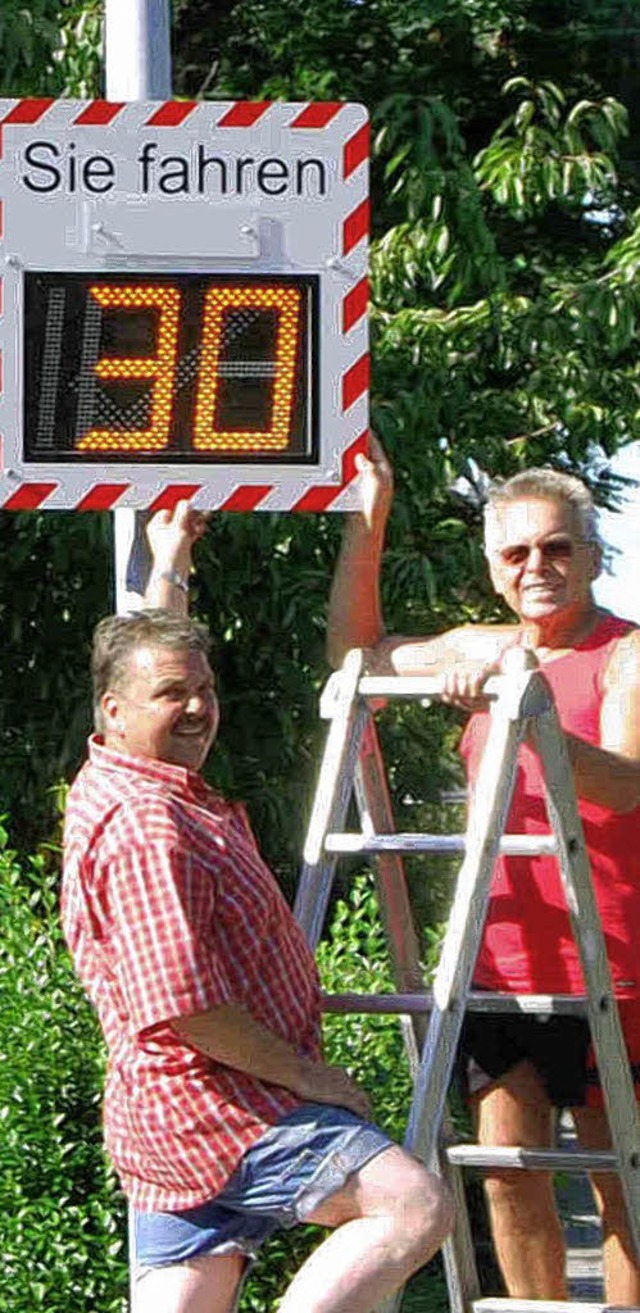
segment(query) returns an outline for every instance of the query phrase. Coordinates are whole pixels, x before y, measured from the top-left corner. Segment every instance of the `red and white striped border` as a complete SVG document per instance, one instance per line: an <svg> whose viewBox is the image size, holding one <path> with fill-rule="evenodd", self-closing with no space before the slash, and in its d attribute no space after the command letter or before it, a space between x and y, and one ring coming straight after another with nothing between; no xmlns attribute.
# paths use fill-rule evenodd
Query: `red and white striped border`
<svg viewBox="0 0 640 1313"><path fill-rule="evenodd" d="M367 450L368 434L366 429L343 451L341 484L320 484L310 487L289 509L296 511L323 511L329 509L356 477L355 456ZM59 482L21 481L0 505L1 510L23 511L43 508L60 486ZM240 101L230 103L213 125L216 129L250 128L279 106L278 102ZM2 155L2 129L8 125L35 126L60 102L52 98L25 98L15 103L0 121L0 159ZM296 111L288 126L290 130L323 130L338 117L347 102L311 102ZM208 102L167 101L157 104L142 126L160 128L180 127ZM93 485L76 503L74 510L113 510L131 488L130 482L104 482ZM341 402L343 414L369 390L369 353L364 353L344 372L341 382ZM275 489L273 484L239 484L215 510L247 512L257 510ZM95 100L86 103L71 122L75 126L109 126L130 107L130 103ZM342 145L342 179L347 180L369 157L369 122L364 122ZM342 221L342 255L346 256L369 234L369 200L365 197ZM346 336L368 311L368 279L364 276L343 298L341 331ZM162 508L172 509L180 499L194 497L204 485L195 483L169 484L165 486L149 508L153 512ZM0 198L0 244L3 236L3 204ZM2 354L0 350L0 395L2 391ZM2 438L0 434L0 475L2 471ZM2 311L2 281L0 277L0 315Z"/></svg>

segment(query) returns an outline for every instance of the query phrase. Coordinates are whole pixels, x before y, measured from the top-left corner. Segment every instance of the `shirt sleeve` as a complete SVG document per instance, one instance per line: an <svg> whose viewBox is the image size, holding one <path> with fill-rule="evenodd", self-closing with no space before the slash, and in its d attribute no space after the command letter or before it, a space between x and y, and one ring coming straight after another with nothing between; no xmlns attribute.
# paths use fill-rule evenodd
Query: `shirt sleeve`
<svg viewBox="0 0 640 1313"><path fill-rule="evenodd" d="M146 798L144 808L124 807L111 824L108 848L102 875L103 907L106 913L109 954L124 1008L137 1032L176 1017L203 1011L232 999L230 984L215 943L216 865L215 846L212 842L210 858L191 844L176 803Z"/></svg>

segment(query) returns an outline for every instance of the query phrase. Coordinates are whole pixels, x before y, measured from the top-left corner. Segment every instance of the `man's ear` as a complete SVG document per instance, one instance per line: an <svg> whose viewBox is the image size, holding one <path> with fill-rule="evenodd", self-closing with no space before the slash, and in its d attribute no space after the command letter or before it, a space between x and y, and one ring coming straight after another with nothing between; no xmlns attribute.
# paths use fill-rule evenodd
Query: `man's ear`
<svg viewBox="0 0 640 1313"><path fill-rule="evenodd" d="M602 571L604 554L602 545L598 542L594 542L591 547L592 555L592 570L591 577L593 581L598 578Z"/></svg>
<svg viewBox="0 0 640 1313"><path fill-rule="evenodd" d="M101 708L104 726L106 734L120 734L124 732L125 726L122 720L122 706L119 694L113 690L107 690L103 695L101 699Z"/></svg>

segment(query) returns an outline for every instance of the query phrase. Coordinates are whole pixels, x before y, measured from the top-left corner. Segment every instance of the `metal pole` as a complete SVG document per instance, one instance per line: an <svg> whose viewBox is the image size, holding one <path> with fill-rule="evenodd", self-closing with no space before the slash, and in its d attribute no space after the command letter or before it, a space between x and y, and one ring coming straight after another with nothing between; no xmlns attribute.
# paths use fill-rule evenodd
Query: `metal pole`
<svg viewBox="0 0 640 1313"><path fill-rule="evenodd" d="M105 15L106 88L107 98L119 101L167 99L171 94L170 22L169 0L106 0Z"/></svg>
<svg viewBox="0 0 640 1313"><path fill-rule="evenodd" d="M167 99L171 97L170 0L105 0L105 77L107 98L116 101ZM143 513L123 509L114 511L114 550L116 609L119 613L139 607L148 571L148 556L146 551ZM131 1213L129 1214L130 1313L134 1313L134 1292L135 1244Z"/></svg>
<svg viewBox="0 0 640 1313"><path fill-rule="evenodd" d="M170 0L105 0L105 62L107 99L117 101L167 99L171 97ZM118 612L139 608L148 573L148 557L144 531L145 517L143 513L123 509L114 511L114 551L116 606Z"/></svg>

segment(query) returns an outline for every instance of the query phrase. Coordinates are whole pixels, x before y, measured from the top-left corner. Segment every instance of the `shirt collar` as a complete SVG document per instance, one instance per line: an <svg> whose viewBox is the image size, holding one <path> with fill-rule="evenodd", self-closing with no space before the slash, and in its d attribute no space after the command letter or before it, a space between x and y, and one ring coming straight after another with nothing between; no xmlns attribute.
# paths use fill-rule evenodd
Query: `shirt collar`
<svg viewBox="0 0 640 1313"><path fill-rule="evenodd" d="M88 740L89 759L91 764L101 769L112 771L126 770L127 772L155 782L163 782L173 790L183 794L211 796L212 792L198 773L181 766L155 759L125 754L106 746L100 735L93 734Z"/></svg>

